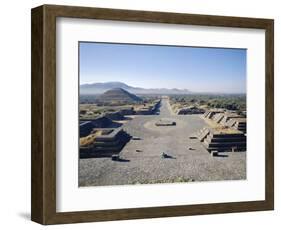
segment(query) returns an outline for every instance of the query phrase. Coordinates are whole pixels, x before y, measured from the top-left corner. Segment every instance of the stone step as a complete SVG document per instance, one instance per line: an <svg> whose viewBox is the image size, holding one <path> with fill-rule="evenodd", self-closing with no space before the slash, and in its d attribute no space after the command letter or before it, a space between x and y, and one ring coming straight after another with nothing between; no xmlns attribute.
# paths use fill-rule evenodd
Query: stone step
<svg viewBox="0 0 281 230"><path fill-rule="evenodd" d="M222 120L224 116L223 114L218 114L218 116L213 120L217 123L220 123Z"/></svg>
<svg viewBox="0 0 281 230"><path fill-rule="evenodd" d="M236 121L234 119L230 119L227 123L228 126L231 127L235 125Z"/></svg>
<svg viewBox="0 0 281 230"><path fill-rule="evenodd" d="M116 146L120 144L122 142L119 140L115 140L117 141L105 142L95 142L93 143L93 147L100 147L98 146L102 147L105 147Z"/></svg>
<svg viewBox="0 0 281 230"><path fill-rule="evenodd" d="M228 142L230 143L225 142L223 143L210 143L209 142L208 147L246 147L246 142Z"/></svg>
<svg viewBox="0 0 281 230"><path fill-rule="evenodd" d="M206 149L210 152L214 151L223 152L232 152L233 148L235 150L233 151L246 151L246 147L232 148L228 147L223 147L225 148L221 147L207 147Z"/></svg>
<svg viewBox="0 0 281 230"><path fill-rule="evenodd" d="M239 138L239 137L243 138L244 136L244 134L242 133L227 133L229 134L221 133L213 133L212 136L214 138Z"/></svg>
<svg viewBox="0 0 281 230"><path fill-rule="evenodd" d="M214 142L235 142L246 141L246 137L245 136L241 137L224 138L213 138L210 136L209 135L206 139L209 143Z"/></svg>
<svg viewBox="0 0 281 230"><path fill-rule="evenodd" d="M206 129L204 129L204 131L203 129L201 133L198 137L199 141L201 141L202 142L207 136L209 134L210 130Z"/></svg>

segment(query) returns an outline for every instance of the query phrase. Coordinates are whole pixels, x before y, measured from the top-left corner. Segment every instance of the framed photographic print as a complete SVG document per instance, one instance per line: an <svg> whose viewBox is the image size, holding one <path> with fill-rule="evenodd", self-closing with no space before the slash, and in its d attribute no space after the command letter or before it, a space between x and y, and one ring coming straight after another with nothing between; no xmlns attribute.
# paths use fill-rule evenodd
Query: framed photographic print
<svg viewBox="0 0 281 230"><path fill-rule="evenodd" d="M32 206L32 220L42 224L51 224L147 218L267 210L274 210L274 85L273 68L274 52L273 19L248 18L110 9L49 5L32 8Z"/></svg>

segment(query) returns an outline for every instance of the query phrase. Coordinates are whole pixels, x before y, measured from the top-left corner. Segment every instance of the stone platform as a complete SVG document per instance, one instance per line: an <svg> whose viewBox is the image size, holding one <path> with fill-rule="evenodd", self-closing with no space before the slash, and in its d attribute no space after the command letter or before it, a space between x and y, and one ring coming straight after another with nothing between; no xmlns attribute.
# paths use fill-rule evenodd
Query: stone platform
<svg viewBox="0 0 281 230"><path fill-rule="evenodd" d="M176 126L176 122L174 120L162 118L163 119L158 120L160 121L155 122L155 125L158 126Z"/></svg>
<svg viewBox="0 0 281 230"><path fill-rule="evenodd" d="M122 149L126 143L130 140L131 136L125 132L122 128L95 128L88 137L88 141L81 142L81 138L80 141L80 158L103 157L110 157L114 154L118 154Z"/></svg>

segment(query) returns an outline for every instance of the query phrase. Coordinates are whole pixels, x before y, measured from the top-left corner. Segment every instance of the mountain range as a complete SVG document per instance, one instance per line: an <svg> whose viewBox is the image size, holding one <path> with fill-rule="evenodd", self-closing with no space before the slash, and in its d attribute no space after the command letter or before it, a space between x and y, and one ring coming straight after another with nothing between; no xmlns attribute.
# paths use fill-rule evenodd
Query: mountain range
<svg viewBox="0 0 281 230"><path fill-rule="evenodd" d="M103 83L99 83L85 84L80 85L80 94L101 94L109 90L116 88L121 88L131 93L136 94L190 94L191 92L187 89L180 89L174 88L170 89L166 88L143 88L130 86L124 83L120 82L107 82Z"/></svg>

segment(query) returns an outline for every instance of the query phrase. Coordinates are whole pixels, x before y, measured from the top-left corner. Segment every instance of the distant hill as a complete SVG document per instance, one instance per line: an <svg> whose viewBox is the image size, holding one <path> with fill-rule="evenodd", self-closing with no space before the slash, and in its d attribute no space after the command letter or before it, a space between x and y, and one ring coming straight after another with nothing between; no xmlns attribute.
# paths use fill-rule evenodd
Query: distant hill
<svg viewBox="0 0 281 230"><path fill-rule="evenodd" d="M85 84L80 85L80 94L101 94L111 89L117 88L121 88L133 94L188 94L192 93L189 90L185 89L180 89L172 88L174 89L160 88L149 88L149 89L137 87L130 86L124 83L120 82L107 82L103 83L99 83Z"/></svg>
<svg viewBox="0 0 281 230"><path fill-rule="evenodd" d="M114 103L118 102L133 103L137 102L142 101L142 99L131 93L130 93L122 88L114 88L105 92L96 98L96 101L102 103Z"/></svg>

